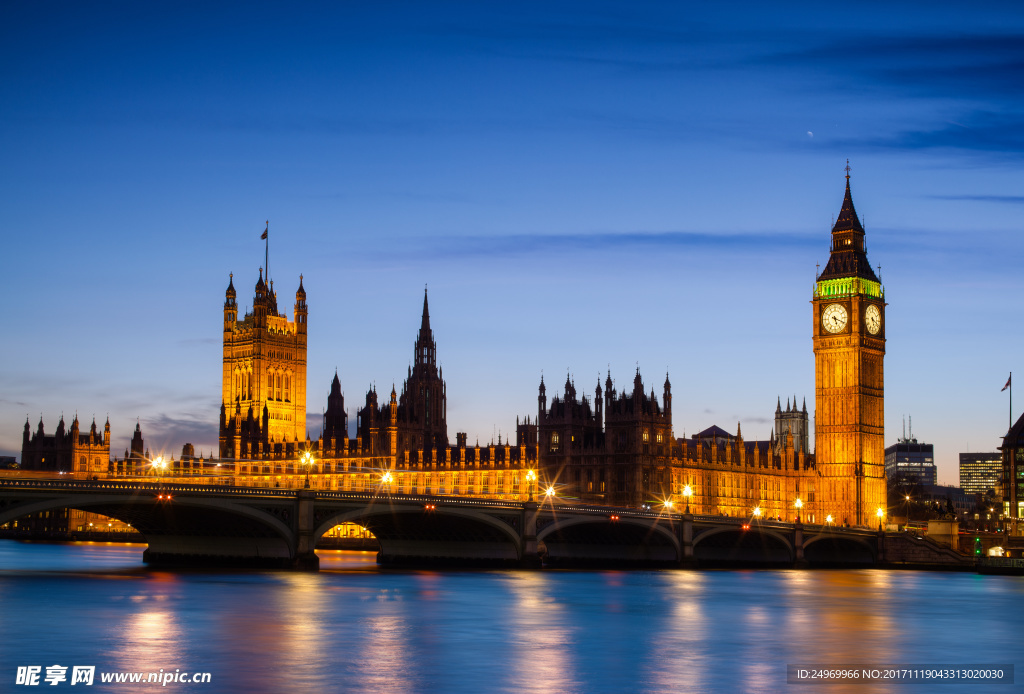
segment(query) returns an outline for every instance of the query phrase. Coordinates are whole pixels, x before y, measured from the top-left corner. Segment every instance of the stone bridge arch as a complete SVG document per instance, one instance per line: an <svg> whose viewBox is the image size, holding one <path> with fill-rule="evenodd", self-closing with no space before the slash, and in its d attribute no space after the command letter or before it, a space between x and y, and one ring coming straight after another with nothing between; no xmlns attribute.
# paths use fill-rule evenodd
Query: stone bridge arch
<svg viewBox="0 0 1024 694"><path fill-rule="evenodd" d="M295 533L292 528L293 504L279 502L263 508L222 498L171 494L169 499L159 499L159 490L144 490L127 498L122 494L72 494L20 499L3 498L0 508L0 525L33 513L66 508L101 514L130 524L142 534L148 546L143 556L144 561L153 564L191 563L216 558L230 562L255 560L271 565L288 565L295 557Z"/></svg>
<svg viewBox="0 0 1024 694"><path fill-rule="evenodd" d="M804 558L810 566L826 567L833 566L869 566L877 563L877 544L873 544L867 537L833 532L816 534L805 540L803 548Z"/></svg>
<svg viewBox="0 0 1024 694"><path fill-rule="evenodd" d="M374 534L380 546L377 563L386 564L437 563L518 565L523 557L523 544L521 536L522 514L512 509L507 513L462 508L441 503L428 510L425 503L411 504L370 504L357 508L340 509L318 518L313 534L314 543L333 526L346 522L354 522L367 528Z"/></svg>
<svg viewBox="0 0 1024 694"><path fill-rule="evenodd" d="M593 515L551 519L545 524L539 521L537 539L545 545L545 563L552 565L583 565L615 563L664 565L677 564L681 556L681 547L675 528L665 519L624 516L614 521L607 515Z"/></svg>
<svg viewBox="0 0 1024 694"><path fill-rule="evenodd" d="M756 526L745 529L740 525L729 525L716 527L696 532L693 542L694 558L703 565L758 564L773 566L791 566L795 560L796 554L792 540L785 534L776 529Z"/></svg>

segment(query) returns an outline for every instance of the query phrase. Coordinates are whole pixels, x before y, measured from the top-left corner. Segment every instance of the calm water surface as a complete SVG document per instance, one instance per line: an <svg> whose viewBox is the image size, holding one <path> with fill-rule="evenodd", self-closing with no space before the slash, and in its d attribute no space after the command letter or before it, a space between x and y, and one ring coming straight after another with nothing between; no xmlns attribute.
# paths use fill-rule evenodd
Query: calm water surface
<svg viewBox="0 0 1024 694"><path fill-rule="evenodd" d="M213 673L211 684L97 684L85 691L328 692L875 692L1009 692L1024 689L1024 671L1016 675L1016 685L905 684L901 686L786 685L786 664L1007 663L1024 666L1024 578L947 573L877 571L401 571L377 569L373 553L324 551L320 573L191 571L169 572L141 569L142 545L0 543L0 691L65 691L71 685L15 687L17 665L96 665L98 671L196 671Z"/></svg>

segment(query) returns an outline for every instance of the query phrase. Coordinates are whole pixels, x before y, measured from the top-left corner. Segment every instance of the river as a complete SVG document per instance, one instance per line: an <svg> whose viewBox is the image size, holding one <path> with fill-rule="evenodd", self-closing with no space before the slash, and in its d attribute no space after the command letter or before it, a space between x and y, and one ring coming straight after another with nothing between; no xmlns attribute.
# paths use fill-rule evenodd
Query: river
<svg viewBox="0 0 1024 694"><path fill-rule="evenodd" d="M930 684L787 684L787 664L827 666L913 664L1021 664L1024 578L960 573L868 570L596 571L429 571L378 569L373 553L322 551L320 573L253 571L156 571L140 564L144 545L23 543L2 539L0 549L0 691L70 691L71 666L95 666L95 684L86 691L327 692L857 692L929 692ZM100 672L210 673L210 683L101 684ZM1010 692L1020 684L941 684L939 691ZM41 666L39 687L15 686L18 667ZM68 667L68 680L49 687L42 679L49 665Z"/></svg>

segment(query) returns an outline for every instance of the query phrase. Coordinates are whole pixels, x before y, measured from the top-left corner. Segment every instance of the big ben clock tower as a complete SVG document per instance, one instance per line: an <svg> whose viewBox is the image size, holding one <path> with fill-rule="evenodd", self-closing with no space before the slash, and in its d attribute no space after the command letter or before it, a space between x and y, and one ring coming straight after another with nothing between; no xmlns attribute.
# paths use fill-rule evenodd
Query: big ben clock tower
<svg viewBox="0 0 1024 694"><path fill-rule="evenodd" d="M816 407L815 418L816 466L820 477L817 504L822 516L830 514L836 522L854 525L874 525L878 508L885 509L883 361L885 350L885 308L884 291L867 258L864 244L865 232L856 214L852 200L847 167L845 196L839 216L832 230L831 252L827 265L817 278L813 299L813 350L815 355Z"/></svg>

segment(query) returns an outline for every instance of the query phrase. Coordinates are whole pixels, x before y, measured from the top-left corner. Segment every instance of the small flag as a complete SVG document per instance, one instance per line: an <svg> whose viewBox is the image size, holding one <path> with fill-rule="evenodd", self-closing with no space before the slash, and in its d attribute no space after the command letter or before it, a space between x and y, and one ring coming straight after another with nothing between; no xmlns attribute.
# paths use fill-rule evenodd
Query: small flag
<svg viewBox="0 0 1024 694"><path fill-rule="evenodd" d="M260 238L262 240L266 240L268 237L269 226L269 222L267 222L267 226Z"/></svg>
<svg viewBox="0 0 1024 694"><path fill-rule="evenodd" d="M1011 386L1011 384L1012 374L1011 374L1003 388L1002 387L1001 392L1004 391Z"/></svg>

